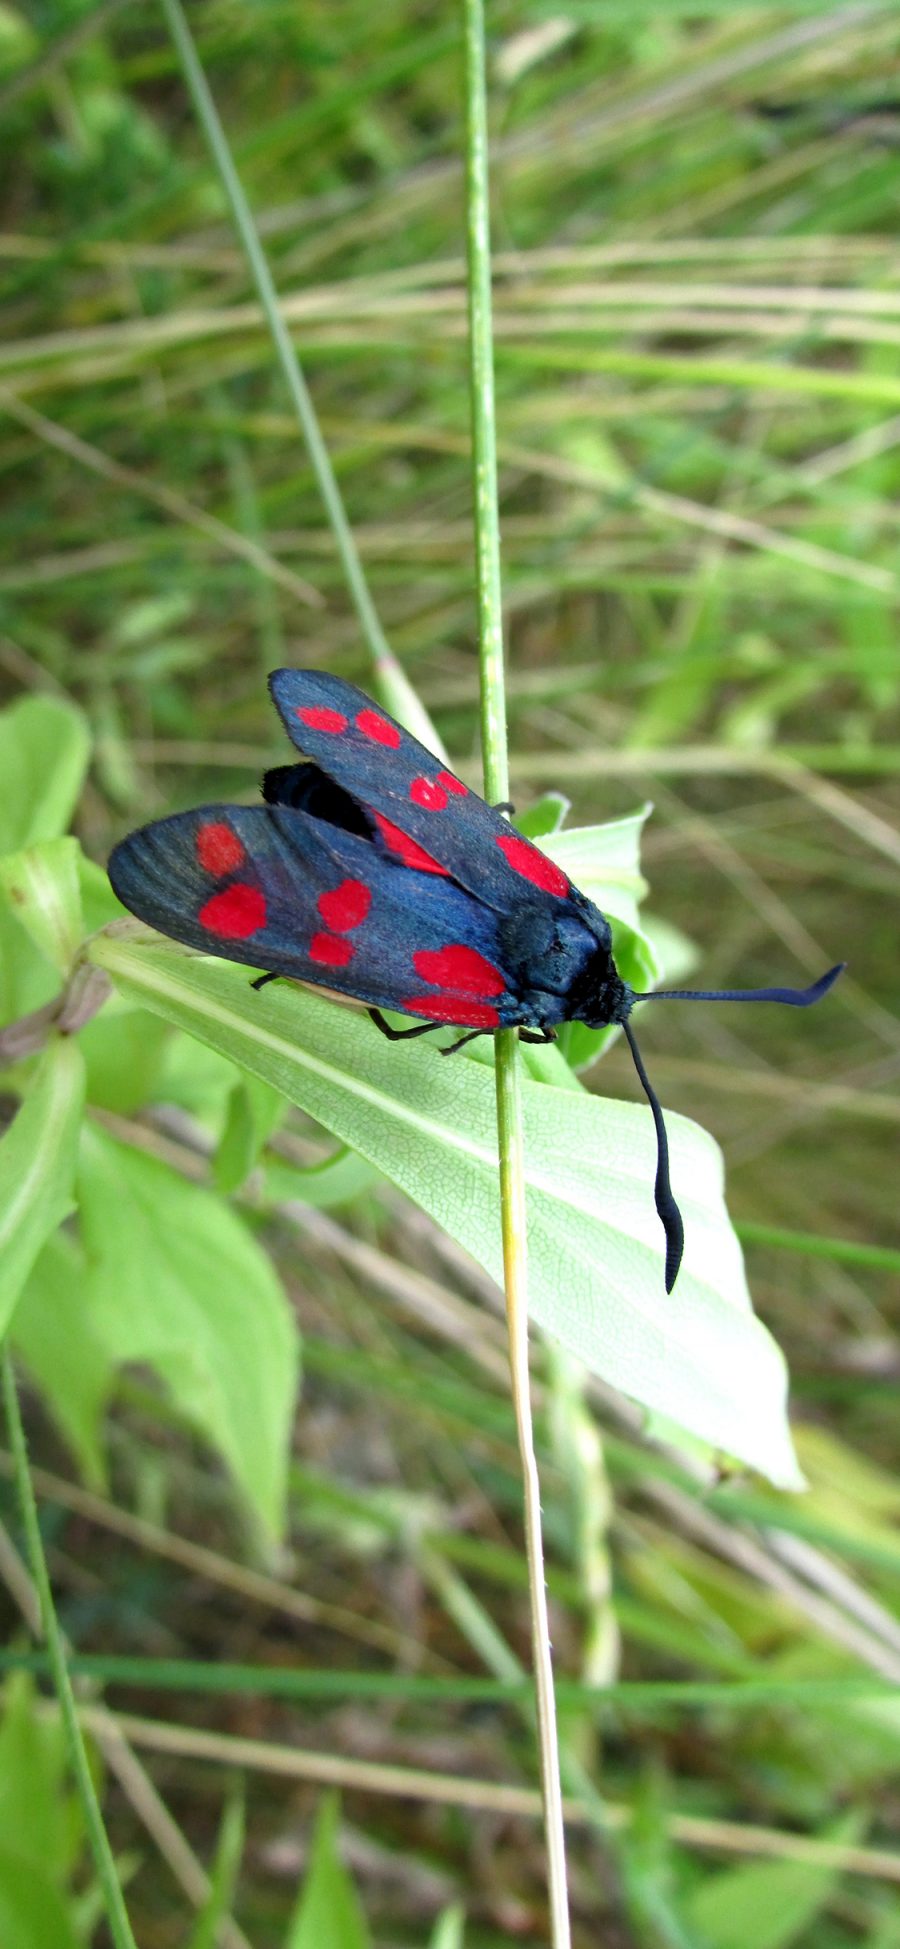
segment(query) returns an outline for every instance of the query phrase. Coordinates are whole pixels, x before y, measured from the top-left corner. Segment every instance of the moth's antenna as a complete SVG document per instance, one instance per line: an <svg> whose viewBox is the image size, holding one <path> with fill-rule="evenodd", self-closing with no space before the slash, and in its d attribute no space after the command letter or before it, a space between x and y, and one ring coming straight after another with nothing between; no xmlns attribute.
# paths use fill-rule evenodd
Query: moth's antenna
<svg viewBox="0 0 900 1949"><path fill-rule="evenodd" d="M805 989L778 987L708 991L682 990L656 990L634 995L633 1000L674 999L706 1001L775 1002L800 1007L806 1007L815 1004L828 992L847 964L841 963L834 966L816 982Z"/></svg>
<svg viewBox="0 0 900 1949"><path fill-rule="evenodd" d="M672 1291L682 1261L684 1242L684 1229L681 1214L671 1189L667 1135L661 1106L647 1075L633 1032L626 1018L621 1025L630 1047L635 1067L651 1109L657 1137L657 1167L654 1190L656 1210L663 1226L666 1240L665 1285L668 1294Z"/></svg>
<svg viewBox="0 0 900 1949"><path fill-rule="evenodd" d="M683 1252L684 1234L682 1217L671 1188L667 1137L662 1109L648 1078L626 1014L620 1022L630 1047L635 1067L651 1109L657 1137L657 1168L654 1193L656 1208L665 1232L666 1244L665 1279L666 1291L671 1292L680 1267ZM656 990L641 994L629 993L626 1005L629 1009L632 1002L660 999L700 1001L773 1002L799 1007L807 1007L819 1001L831 988L846 964L840 963L833 967L816 982L805 989L782 987L704 991L676 989Z"/></svg>

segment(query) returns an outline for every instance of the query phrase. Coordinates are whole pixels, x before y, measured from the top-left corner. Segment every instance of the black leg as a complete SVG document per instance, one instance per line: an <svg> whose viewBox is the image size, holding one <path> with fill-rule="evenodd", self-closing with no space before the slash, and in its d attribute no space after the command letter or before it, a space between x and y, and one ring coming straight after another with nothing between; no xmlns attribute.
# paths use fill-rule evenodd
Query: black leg
<svg viewBox="0 0 900 1949"><path fill-rule="evenodd" d="M389 1025L379 1009L371 1006L367 1011L374 1024L387 1039L394 1041L415 1038L433 1032L442 1025L437 1023L426 1023L415 1025L405 1029L396 1029Z"/></svg>
<svg viewBox="0 0 900 1949"><path fill-rule="evenodd" d="M556 1039L555 1031L545 1028L538 1031L534 1031L527 1029L519 1029L519 1040L523 1043L535 1045L545 1045L554 1043Z"/></svg>
<svg viewBox="0 0 900 1949"><path fill-rule="evenodd" d="M258 992L266 985L281 978L277 973L268 972L252 980L250 984L251 988Z"/></svg>
<svg viewBox="0 0 900 1949"><path fill-rule="evenodd" d="M448 1056L454 1054L476 1038L485 1034L493 1034L492 1030L477 1029L469 1032L452 1044L439 1049L439 1053L444 1056Z"/></svg>
<svg viewBox="0 0 900 1949"><path fill-rule="evenodd" d="M492 807L495 812L508 813L511 817L514 816L516 808L514 803L509 801L499 802Z"/></svg>

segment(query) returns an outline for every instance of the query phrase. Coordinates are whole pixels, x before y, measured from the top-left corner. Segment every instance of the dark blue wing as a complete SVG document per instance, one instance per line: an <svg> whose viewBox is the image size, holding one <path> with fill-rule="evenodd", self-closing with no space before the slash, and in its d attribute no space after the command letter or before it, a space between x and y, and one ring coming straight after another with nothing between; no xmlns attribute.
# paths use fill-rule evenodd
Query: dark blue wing
<svg viewBox="0 0 900 1949"><path fill-rule="evenodd" d="M570 883L565 874L403 728L360 690L325 672L285 669L272 673L269 680L272 697L293 743L359 804L373 811L382 843L408 865L448 875L498 915L514 913L526 896L554 909L566 901L584 914L593 913L589 902Z"/></svg>
<svg viewBox="0 0 900 1949"><path fill-rule="evenodd" d="M375 838L278 802L250 808L218 804L175 815L138 830L115 847L107 868L114 890L129 910L164 933L202 951L327 988L374 1005L440 1021L488 1029L530 1019L503 966L495 916L444 875L418 871L382 851Z"/></svg>

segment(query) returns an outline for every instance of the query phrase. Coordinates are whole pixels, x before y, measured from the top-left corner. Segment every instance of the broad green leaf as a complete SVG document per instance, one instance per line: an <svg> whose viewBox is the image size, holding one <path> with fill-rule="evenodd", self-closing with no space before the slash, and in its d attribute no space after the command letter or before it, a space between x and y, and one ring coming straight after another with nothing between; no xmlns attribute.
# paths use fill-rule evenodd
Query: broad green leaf
<svg viewBox="0 0 900 1949"><path fill-rule="evenodd" d="M0 1023L5 1026L48 1002L58 993L60 985L58 976L18 923L5 900L0 900Z"/></svg>
<svg viewBox="0 0 900 1949"><path fill-rule="evenodd" d="M657 1158L649 1110L525 1080L523 1086L528 1198L530 1299L532 1316L594 1372L707 1442L751 1464L787 1488L801 1483L785 1419L786 1374L780 1353L750 1308L740 1252L722 1200L722 1158L712 1138L681 1116L668 1118L673 1184L683 1206L686 1232L685 1263L672 1296L664 1292L662 1238L651 1195ZM95 941L93 955L123 990L268 1081L378 1167L476 1257L499 1282L502 1275L497 1183L494 1078L484 1063L447 1059L418 1042L397 1052L360 1013L337 1007L310 991L275 985L248 998L245 970L188 954L174 945L105 938Z"/></svg>
<svg viewBox="0 0 900 1949"><path fill-rule="evenodd" d="M79 882L80 847L77 840L69 836L45 841L0 859L0 885L11 910L41 953L63 975L67 974L84 935Z"/></svg>
<svg viewBox="0 0 900 1949"><path fill-rule="evenodd" d="M106 1479L100 1438L103 1412L114 1385L115 1367L93 1325L87 1303L86 1270L80 1249L65 1232L57 1232L44 1246L24 1287L12 1324L12 1339L16 1350L63 1437L73 1451L86 1478L97 1487Z"/></svg>
<svg viewBox="0 0 900 1949"><path fill-rule="evenodd" d="M214 1050L189 1034L171 1034L166 1045L158 1089L161 1099L185 1110L219 1134L226 1120L231 1093L240 1077L233 1061L225 1059Z"/></svg>
<svg viewBox="0 0 900 1949"><path fill-rule="evenodd" d="M216 1195L183 1181L168 1166L93 1129L85 1132L79 1181L82 1226L89 1262L87 1300L91 1328L114 1361L146 1361L161 1375L176 1406L221 1453L270 1532L278 1534L283 1517L288 1443L297 1383L298 1349L293 1316L268 1258L238 1217Z"/></svg>
<svg viewBox="0 0 900 1949"><path fill-rule="evenodd" d="M697 946L682 931L667 920L644 909L641 918L642 932L649 943L658 969L657 980L659 986L675 986L684 982L697 966L700 958Z"/></svg>
<svg viewBox="0 0 900 1949"><path fill-rule="evenodd" d="M609 917L614 917L640 931L639 902L648 889L640 870L639 852L642 829L652 809L648 802L637 812L599 826L568 828L549 834L542 842L542 849L563 868L573 882Z"/></svg>
<svg viewBox="0 0 900 1949"><path fill-rule="evenodd" d="M84 1090L84 1064L75 1039L57 1036L49 1043L36 1067L30 1089L0 1145L0 1337L6 1330L25 1281L45 1241L72 1209L72 1188Z"/></svg>
<svg viewBox="0 0 900 1949"><path fill-rule="evenodd" d="M43 695L23 698L0 714L0 775L3 785L0 813L0 853L14 851L66 832L79 796L90 752L86 722L78 710L61 700Z"/></svg>
<svg viewBox="0 0 900 1949"><path fill-rule="evenodd" d="M77 1807L66 1786L68 1771L66 1737L61 1722L38 1715L34 1681L24 1673L12 1674L4 1688L4 1707L0 1731L0 1838L15 1842L15 1854L62 1887L71 1869L77 1840ZM14 1938L0 1936L4 1944Z"/></svg>
<svg viewBox="0 0 900 1949"><path fill-rule="evenodd" d="M302 1892L285 1941L285 1949L369 1949L370 1938L361 1906L352 1879L341 1861L337 1845L340 1806L336 1795L328 1795L322 1802L317 1816L309 1863Z"/></svg>
<svg viewBox="0 0 900 1949"><path fill-rule="evenodd" d="M131 1115L159 1093L159 1083L172 1034L166 1025L145 1010L126 1005L115 997L79 1031L79 1042L86 1065L86 1095L89 1103L122 1115Z"/></svg>
<svg viewBox="0 0 900 1949"><path fill-rule="evenodd" d="M0 1942L12 1949L58 1949L83 1949L82 1937L75 1928L70 1909L47 1872L7 1839L0 1841ZM20 1832L21 1822L17 1818L14 1832Z"/></svg>
<svg viewBox="0 0 900 1949"><path fill-rule="evenodd" d="M658 978L658 966L652 945L641 927L638 904L647 888L640 871L639 854L641 831L652 808L647 804L635 813L600 826L568 829L549 834L542 848L561 865L575 884L600 908L612 925L615 963L622 978L637 990L650 989ZM593 1031L581 1023L565 1024L558 1036L559 1048L572 1068L580 1070L594 1062L619 1031L613 1026Z"/></svg>
<svg viewBox="0 0 900 1949"><path fill-rule="evenodd" d="M517 812L513 820L516 829L535 842L541 842L547 837L560 833L572 804L562 793L550 791L546 793L521 813Z"/></svg>
<svg viewBox="0 0 900 1949"><path fill-rule="evenodd" d="M843 1872L829 1862L822 1864L789 1860L743 1863L709 1877L695 1892L689 1904L690 1917L712 1949L787 1949L814 1921L832 1897ZM819 1835L825 1847L852 1843L859 1838L863 1820L854 1810Z"/></svg>
<svg viewBox="0 0 900 1949"><path fill-rule="evenodd" d="M81 852L79 859L79 879L86 932L92 932L114 920L122 918L125 911L112 889L105 869Z"/></svg>

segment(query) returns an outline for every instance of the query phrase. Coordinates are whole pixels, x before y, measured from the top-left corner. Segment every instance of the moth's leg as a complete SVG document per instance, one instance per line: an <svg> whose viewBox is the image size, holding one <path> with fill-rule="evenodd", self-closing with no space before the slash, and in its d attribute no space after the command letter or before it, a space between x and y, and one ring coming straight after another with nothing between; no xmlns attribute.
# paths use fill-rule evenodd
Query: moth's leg
<svg viewBox="0 0 900 1949"><path fill-rule="evenodd" d="M476 1038L485 1034L493 1034L492 1030L476 1029L469 1032L452 1044L439 1049L439 1053L444 1056L452 1055Z"/></svg>
<svg viewBox="0 0 900 1949"><path fill-rule="evenodd" d="M251 988L259 992L264 986L283 977L273 972L268 972L252 980L250 984Z"/></svg>
<svg viewBox="0 0 900 1949"><path fill-rule="evenodd" d="M510 817L514 816L516 810L515 803L508 801L504 801L493 805L491 809L497 812L504 813L508 813Z"/></svg>
<svg viewBox="0 0 900 1949"><path fill-rule="evenodd" d="M371 1007L367 1011L371 1020L384 1036L391 1041L415 1038L433 1032L442 1025L437 1023L425 1023L416 1025L403 1029L397 1029L388 1024L378 1007Z"/></svg>
<svg viewBox="0 0 900 1949"><path fill-rule="evenodd" d="M545 1027L538 1031L522 1028L519 1032L519 1040L524 1043L535 1045L544 1045L554 1043L556 1039L556 1034L554 1030Z"/></svg>

